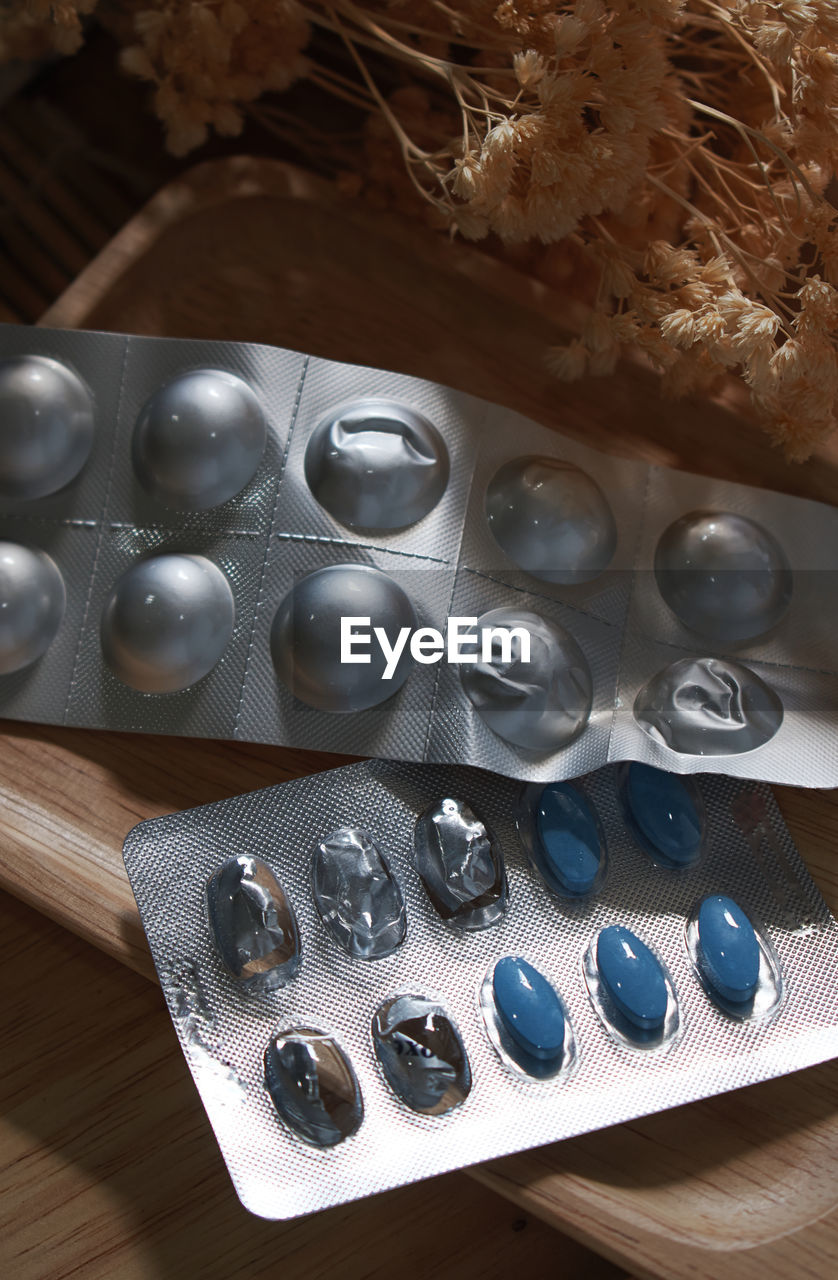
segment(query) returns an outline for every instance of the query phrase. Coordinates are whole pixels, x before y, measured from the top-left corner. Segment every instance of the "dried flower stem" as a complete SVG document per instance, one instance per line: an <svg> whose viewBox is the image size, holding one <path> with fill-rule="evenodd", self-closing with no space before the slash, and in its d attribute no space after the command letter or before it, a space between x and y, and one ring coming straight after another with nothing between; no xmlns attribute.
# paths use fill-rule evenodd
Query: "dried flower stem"
<svg viewBox="0 0 838 1280"><path fill-rule="evenodd" d="M838 402L838 218L824 191L838 167L838 10L834 0L461 0L329 0L99 0L132 11L136 39L122 53L126 70L151 82L172 149L180 153L201 144L210 129L234 135L247 109L290 137L295 120L258 100L305 76L336 100L368 115L353 185L371 199L426 214L434 225L516 247L517 260L554 281L585 266L593 310L581 336L549 357L561 377L609 374L625 342L640 348L661 368L666 389L676 394L709 387L722 374L739 371L771 435L794 457L803 457L835 427ZM70 47L96 0L30 0L26 23L0 19L0 52L48 28ZM349 167L347 141L297 129L298 140L322 166ZM338 70L322 51L323 41L342 44L350 63ZM305 55L313 29L321 33L310 61Z"/></svg>

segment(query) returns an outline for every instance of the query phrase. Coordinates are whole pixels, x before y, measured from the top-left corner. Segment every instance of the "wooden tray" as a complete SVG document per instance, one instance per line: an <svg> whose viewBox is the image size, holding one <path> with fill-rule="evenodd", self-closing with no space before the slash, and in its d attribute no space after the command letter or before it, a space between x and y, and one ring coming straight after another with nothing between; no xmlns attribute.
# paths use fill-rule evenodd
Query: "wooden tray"
<svg viewBox="0 0 838 1280"><path fill-rule="evenodd" d="M654 374L640 362L626 361L613 379L561 386L545 373L544 349L580 321L576 305L482 254L337 196L327 184L276 162L239 159L202 165L164 190L114 239L43 318L45 324L164 335L259 341L424 376L499 401L604 448L832 501L838 499L838 447L825 448L807 465L789 469L744 416L733 383L714 401L660 402ZM472 1176L641 1275L826 1276L838 1267L838 1064L829 1064L780 1080L476 1168ZM121 861L121 840L135 821L346 762L346 758L271 747L6 724L0 761L3 814L0 884L147 976L153 972ZM833 910L838 906L838 795L780 788L777 795L799 846Z"/></svg>

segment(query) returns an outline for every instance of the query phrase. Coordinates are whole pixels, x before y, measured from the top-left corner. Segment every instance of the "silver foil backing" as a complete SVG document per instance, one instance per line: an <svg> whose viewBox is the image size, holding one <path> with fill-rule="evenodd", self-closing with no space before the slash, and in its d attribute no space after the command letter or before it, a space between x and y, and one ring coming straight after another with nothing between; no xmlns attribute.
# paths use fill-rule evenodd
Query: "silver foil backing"
<svg viewBox="0 0 838 1280"><path fill-rule="evenodd" d="M468 763L530 781L575 777L613 760L635 759L677 772L709 772L819 787L838 785L838 510L826 505L604 455L498 406L422 380L261 346L0 326L0 399L5 406L0 443L0 540L52 558L66 586L66 609L47 651L20 670L14 642L0 635L0 713L11 718L93 727L231 738L422 761ZM202 557L220 569L232 592L235 616L217 662L213 637L163 645L153 662L173 667L130 682L132 663L104 661L102 619L115 585L140 563L160 556ZM386 682L376 646L369 666L335 663L334 616L356 608L387 634L405 624L450 634L449 617L540 617L542 634L569 637L551 669L540 646L529 670L501 656L476 668L406 658ZM52 412L51 388L19 373L64 370L76 400ZM32 461L26 443L32 409L52 413ZM323 571L348 566L324 607ZM585 661L566 689L562 666L578 648ZM85 450L63 471L68 438L79 435ZM388 590L358 592L358 568ZM308 627L310 594L327 621ZM51 480L28 483L29 465Z"/></svg>
<svg viewBox="0 0 838 1280"><path fill-rule="evenodd" d="M802 1068L838 1055L838 987L830 977L838 964L838 928L805 870L767 787L712 774L697 778L707 816L707 840L699 862L681 871L655 866L627 829L619 805L617 770L607 766L579 783L598 814L610 849L608 870L599 892L579 902L556 901L529 864L514 823L521 784L474 769L369 761L140 824L125 839L124 858L175 1028L237 1190L246 1208L266 1218L292 1217L497 1156L582 1133ZM213 947L204 916L203 887L224 859L242 854L263 859L281 882L299 920L303 962L295 979L271 995L242 993ZM509 910L494 925L476 933L453 932L433 908L414 866L413 841L417 817L442 797L454 795L475 808L503 846L509 887ZM335 941L320 919L310 887L311 855L323 838L340 827L363 828L377 841L403 891L408 924L404 943L380 960L357 960ZM263 1056L271 1037L299 1028L314 1028L337 1044L355 1068L365 1115L356 1133L327 1151L300 1140L279 1118L264 1085ZM472 1087L460 1105L442 1115L422 1115L402 1104L389 1088L375 1053L371 1027L377 1010L400 995L426 997L456 1024L469 1059ZM763 932L777 957L783 998L770 1015L739 1021L726 1016L705 994L692 963L686 930L697 903L710 892L731 896ZM661 956L677 996L677 1032L658 1049L630 1047L602 1026L586 982L585 956L602 928L621 924L638 935ZM509 1069L487 1030L480 998L487 974L503 955L524 955L560 994L572 1034L572 1069L539 1081Z"/></svg>

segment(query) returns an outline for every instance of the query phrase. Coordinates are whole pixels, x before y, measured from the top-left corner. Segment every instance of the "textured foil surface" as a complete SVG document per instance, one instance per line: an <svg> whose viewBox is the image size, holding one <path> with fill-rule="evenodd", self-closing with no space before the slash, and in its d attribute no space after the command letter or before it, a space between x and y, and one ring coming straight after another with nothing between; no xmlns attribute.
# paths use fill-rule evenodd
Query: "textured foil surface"
<svg viewBox="0 0 838 1280"><path fill-rule="evenodd" d="M617 771L609 765L579 784L599 815L610 849L608 874L598 895L577 903L557 902L528 863L513 820L521 784L473 768L402 764L377 760L353 765L141 824L125 839L124 858L173 1023L239 1195L248 1209L267 1218L288 1218L498 1156L585 1132L796 1070L838 1055L838 927L808 876L766 786L708 774L697 778L707 815L708 837L701 859L688 869L670 870L654 865L625 828L617 795ZM224 968L212 945L203 913L204 884L224 859L244 853L264 859L278 877L298 916L302 951L301 971L289 985L270 995L245 996ZM471 935L455 932L437 916L413 866L413 831L418 814L446 794L463 799L490 825L503 847L509 883L509 911L496 925ZM403 892L407 910L407 938L393 953L375 962L352 959L331 937L317 914L310 886L311 855L324 836L341 826L362 827L379 843ZM264 1088L261 1058L272 1034L296 1027L314 1027L333 1038L349 1057L362 1091L365 1117L356 1134L330 1150L318 1150L295 1138L278 1117ZM457 1025L468 1053L473 1087L461 1106L443 1116L422 1116L408 1110L389 1090L374 1054L370 1022L381 1003L403 994L424 995L440 1004ZM584 954L602 927L623 924L655 948L671 975L678 1001L679 1035L659 1050L631 1049L607 1032L593 1008L583 973ZM768 937L780 967L783 998L771 1017L740 1021L725 1016L705 995L690 959L685 928L697 902L711 892L731 896ZM574 1068L550 1080L531 1080L507 1069L486 1031L479 1001L486 974L498 957L522 954L552 982L564 1002L575 1044Z"/></svg>
<svg viewBox="0 0 838 1280"><path fill-rule="evenodd" d="M0 712L9 718L83 726L241 739L427 762L471 764L530 781L571 778L614 760L635 759L677 772L708 772L809 786L838 786L838 510L826 505L604 455L498 406L422 380L261 346L0 326L0 363L34 357L59 361L91 395L95 425L90 457L75 480L45 497L0 498L0 539L49 554L63 575L68 603L55 639L37 662L0 677ZM412 663L404 684L384 700L362 699L356 712L336 712L340 697L305 703L279 675L271 650L273 618L303 576L340 564L375 567L408 594L419 625L445 633L449 616L534 613L571 635L589 667L594 696L587 724L570 743L557 734L533 736L539 750L519 745L527 738L509 707L535 707L546 691L543 671L496 682L501 715L487 708L485 679L477 703L468 696L457 665ZM116 581L145 557L176 553L207 558L223 571L234 595L235 623L226 651L207 674L177 693L145 693L124 683L103 660L100 617ZM155 485L135 471L136 429L162 392L164 425L177 417L181 400L170 389L202 385L196 415L213 391L200 369L242 383L263 415L268 444L251 480L236 495L210 508L175 510L163 504L188 488L190 451L155 439ZM712 589L704 563L690 600L689 536L670 547L670 584L679 613L667 606L654 568L665 531L691 513L710 511L759 525L776 544L783 578L763 606L743 598L744 619L709 638L686 628ZM427 424L434 444L422 453L364 441L352 453L346 434L366 405ZM561 545L579 548L579 572L545 576L542 535L557 501L565 493L571 530ZM734 663L756 679L732 678L738 689L765 686L781 711L755 732L733 732L750 712L729 678ZM366 493L364 475L381 458L432 470L415 512L404 496L417 482L409 468L389 486L383 473ZM339 521L331 510L353 509L350 474L379 523L417 517L406 527L362 529ZM666 670L705 670L708 662L723 664L719 681L659 679ZM724 601L755 590L752 568L733 568ZM231 456L252 462L250 438L234 434ZM335 422L345 424L327 449L318 434ZM208 467L213 441L204 436L196 466ZM344 451L336 461L329 452L336 438ZM442 447L447 455L436 470L432 455ZM527 573L506 551L531 565Z"/></svg>

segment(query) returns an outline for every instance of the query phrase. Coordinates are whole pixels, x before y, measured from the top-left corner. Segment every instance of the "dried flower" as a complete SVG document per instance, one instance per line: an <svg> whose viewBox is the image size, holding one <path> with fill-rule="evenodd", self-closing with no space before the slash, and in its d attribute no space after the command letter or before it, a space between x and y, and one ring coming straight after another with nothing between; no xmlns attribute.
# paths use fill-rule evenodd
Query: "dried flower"
<svg viewBox="0 0 838 1280"><path fill-rule="evenodd" d="M118 0L133 11L134 40L122 51L124 69L154 84L154 104L177 154L202 144L210 130L235 135L251 103L303 76L369 114L364 145L353 174L344 147L333 165L342 182L376 203L425 214L430 223L475 240L502 241L517 262L566 287L582 285L593 312L580 337L548 353L549 366L563 379L611 373L621 344L638 346L663 373L666 393L681 394L711 386L724 372L739 372L773 439L801 458L834 428L838 403L838 214L824 193L838 166L838 8L834 0L469 0L451 6L425 0L166 0ZM42 29L69 49L80 39L80 19L97 0L32 0L0 16L0 55ZM317 27L344 44L352 71L303 58L311 30ZM385 92L382 73L405 83ZM117 0L98 0L101 13Z"/></svg>
<svg viewBox="0 0 838 1280"><path fill-rule="evenodd" d="M227 137L239 134L243 123L242 108L268 91L282 91L307 70L302 51L310 35L301 5L292 0L166 0L154 9L138 8L134 18L138 43L124 48L120 57L123 70L155 84L154 107L166 127L169 150L179 156L204 143L211 129Z"/></svg>
<svg viewBox="0 0 838 1280"><path fill-rule="evenodd" d="M38 59L51 50L63 54L73 54L81 46L83 38L82 19L96 8L97 0L19 0L0 11L0 61L15 59Z"/></svg>

